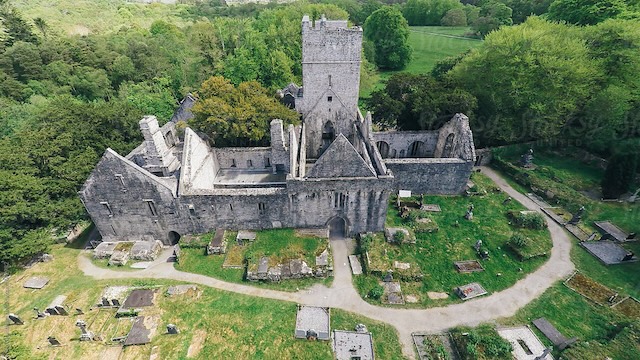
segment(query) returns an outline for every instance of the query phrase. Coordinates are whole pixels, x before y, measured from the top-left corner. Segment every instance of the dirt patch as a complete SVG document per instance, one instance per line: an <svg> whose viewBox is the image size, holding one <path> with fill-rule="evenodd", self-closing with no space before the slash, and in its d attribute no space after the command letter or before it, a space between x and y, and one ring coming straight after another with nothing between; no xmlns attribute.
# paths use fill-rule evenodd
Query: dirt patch
<svg viewBox="0 0 640 360"><path fill-rule="evenodd" d="M631 318L640 319L640 302L633 298L628 298L617 304L612 308L619 312Z"/></svg>
<svg viewBox="0 0 640 360"><path fill-rule="evenodd" d="M448 293L440 292L427 292L428 297L431 299L436 300L441 299L445 299L449 298L449 297Z"/></svg>
<svg viewBox="0 0 640 360"><path fill-rule="evenodd" d="M564 283L566 286L582 295L592 301L600 305L608 304L609 299L616 294L615 292L601 284L585 276L580 273L576 273Z"/></svg>
<svg viewBox="0 0 640 360"><path fill-rule="evenodd" d="M69 30L69 35L73 35L88 36L91 32L91 30L87 27L79 24L74 26Z"/></svg>
<svg viewBox="0 0 640 360"><path fill-rule="evenodd" d="M190 345L189 346L187 354L187 358L192 358L198 355L202 349L207 335L207 332L203 330L196 330L194 334Z"/></svg>

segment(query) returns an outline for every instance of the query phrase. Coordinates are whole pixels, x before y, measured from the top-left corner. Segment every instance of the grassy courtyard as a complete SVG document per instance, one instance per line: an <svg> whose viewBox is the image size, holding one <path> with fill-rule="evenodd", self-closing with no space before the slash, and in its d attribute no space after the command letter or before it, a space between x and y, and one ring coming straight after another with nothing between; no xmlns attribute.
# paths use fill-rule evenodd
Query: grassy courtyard
<svg viewBox="0 0 640 360"><path fill-rule="evenodd" d="M421 281L401 281L403 294L416 296L419 302L406 306L428 307L439 306L461 301L453 293L453 288L473 282L478 282L490 293L510 287L517 281L536 269L546 260L546 256L538 256L522 262L507 245L512 235L516 233L523 235L530 243L543 249L542 253L547 252L551 249L551 240L547 229L537 230L518 228L510 224L507 215L508 210L524 210L523 206L515 201L502 203L508 196L498 190L494 183L482 174L474 173L472 178L478 192L487 194L469 197L457 196L426 196L423 203L439 205L442 211L430 213L429 217L431 222L435 222L440 230L436 232L416 232L417 244L405 244L399 245L387 243L382 236L376 236L370 247L369 258L378 269L381 263L389 269L399 272L392 267L395 261L408 263L424 276ZM381 280L380 272L373 274L356 276L354 282L361 296L365 297ZM467 273L459 273L454 267L454 261L478 260L485 270L481 272ZM386 225L408 227L415 226L412 221L401 218L395 205L390 204ZM481 260L473 248L477 240L482 240L483 248L489 252L489 259ZM449 294L446 299L433 300L427 296L427 292L443 292ZM470 203L474 203L474 218L470 222L463 217ZM380 300L367 299L371 303L380 304Z"/></svg>
<svg viewBox="0 0 640 360"><path fill-rule="evenodd" d="M227 253L223 255L206 255L204 248L183 248L180 263L175 265L177 270L201 274L217 278L225 281L249 284L255 286L287 291L296 291L320 282L329 286L333 278L321 279L312 278L284 280L278 283L258 282L248 282L244 281L245 269L245 262L249 260L258 259L263 256L269 256L271 265L289 259L303 258L309 266L315 266L315 257L328 247L328 240L310 236L297 236L292 229L279 229L275 230L266 230L257 232L256 240L243 246L236 245L236 232L228 231L225 235L228 244ZM230 264L236 266L236 268L225 266Z"/></svg>
<svg viewBox="0 0 640 360"><path fill-rule="evenodd" d="M312 342L294 339L293 334L295 322L296 304L241 295L199 286L197 292L169 297L165 294L167 287L176 282L161 280L95 280L82 274L75 265L80 250L55 244L52 250L54 261L47 263L39 263L12 276L1 285L3 305L26 321L24 326L12 325L7 327L10 341L0 341L0 353L4 354L7 346L11 347L10 353L18 359L103 359L107 358L130 359L148 358L153 355L160 359L192 358L197 359L229 358L242 359L333 359L330 342ZM154 306L143 310L142 315L149 316L157 330L150 344L130 347L108 346L103 342L78 342L80 331L74 324L77 319L84 319L89 325L89 330L101 333L107 342L115 335L127 334L131 320L116 320L110 310L91 309L100 299L100 294L105 287L114 285L136 286L157 289ZM376 357L382 359L400 359L401 350L395 330L389 326L343 311L331 309L331 329L352 329L358 323L364 323L373 334ZM35 321L33 307L43 309L58 295L67 295L65 302L73 315L73 308L83 308L85 315L53 316ZM46 276L51 279L42 290L24 289L21 284L32 276ZM176 324L181 334L173 336L163 335L167 323ZM47 345L47 336L55 336L64 346L54 347Z"/></svg>

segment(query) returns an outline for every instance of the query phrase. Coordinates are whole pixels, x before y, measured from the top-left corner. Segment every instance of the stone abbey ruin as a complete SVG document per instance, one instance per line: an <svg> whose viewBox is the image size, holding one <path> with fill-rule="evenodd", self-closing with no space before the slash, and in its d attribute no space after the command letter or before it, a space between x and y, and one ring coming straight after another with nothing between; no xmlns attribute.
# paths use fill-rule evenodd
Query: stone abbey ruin
<svg viewBox="0 0 640 360"><path fill-rule="evenodd" d="M146 116L139 123L145 141L125 157L108 148L79 193L86 209L105 241L140 240L160 240L166 245L176 244L181 235L209 232L217 228L233 229L304 228L328 228L333 236L349 236L362 232L383 231L390 195L401 189L420 194L457 194L463 192L473 167L475 154L472 134L467 116L458 113L438 131L372 131L371 114L363 116L358 108L359 84L363 33L360 27L348 27L346 20L332 21L323 18L313 23L306 15L302 20L302 64L304 88L291 84L283 92L283 98L302 115L302 125L284 128L281 120L275 119L270 124L271 147L215 148L187 127L180 137L175 123L190 116L188 109L196 99L187 96L172 120L160 128L155 116Z"/></svg>

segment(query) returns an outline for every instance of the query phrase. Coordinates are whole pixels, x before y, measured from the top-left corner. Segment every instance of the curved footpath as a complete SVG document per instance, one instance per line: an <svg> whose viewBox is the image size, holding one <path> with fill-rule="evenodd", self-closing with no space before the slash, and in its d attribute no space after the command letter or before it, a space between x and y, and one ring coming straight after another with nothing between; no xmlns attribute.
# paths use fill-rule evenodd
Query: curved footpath
<svg viewBox="0 0 640 360"><path fill-rule="evenodd" d="M562 227L547 218L547 222L553 243L550 259L537 270L519 281L511 288L480 298L439 308L413 309L386 308L372 305L361 299L352 284L352 277L348 262L350 240L332 240L331 244L334 258L334 280L330 289L320 284L307 289L293 293L259 288L235 283L230 283L206 276L175 270L172 263L167 263L165 254L149 268L135 272L110 270L95 266L86 255L78 256L79 268L87 275L99 279L130 278L163 278L199 284L215 288L247 295L294 302L302 304L338 308L359 314L392 325L397 329L404 357L415 358L411 336L412 332L437 332L461 325L468 325L472 326L499 318L513 316L516 311L538 297L555 282L568 276L575 268L570 259L571 241ZM531 200L511 187L499 175L489 168L482 167L482 173L489 177L507 194L529 209L539 211L539 207Z"/></svg>

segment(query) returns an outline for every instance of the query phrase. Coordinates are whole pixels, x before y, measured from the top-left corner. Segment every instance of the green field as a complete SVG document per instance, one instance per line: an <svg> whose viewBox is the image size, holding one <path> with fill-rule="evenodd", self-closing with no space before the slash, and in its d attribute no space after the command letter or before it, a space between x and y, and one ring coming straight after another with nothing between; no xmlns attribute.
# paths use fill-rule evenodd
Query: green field
<svg viewBox="0 0 640 360"><path fill-rule="evenodd" d="M372 86L361 88L360 97L364 98L368 97L371 92L382 87L384 81L397 72L407 72L417 74L430 72L431 70L438 61L451 56L456 56L480 45L483 41L476 39L463 37L464 34L471 30L467 27L450 27L428 26L415 26L410 28L409 43L413 50L412 60L404 70L400 71L389 71L381 72L379 82Z"/></svg>
<svg viewBox="0 0 640 360"><path fill-rule="evenodd" d="M171 22L179 26L186 24L185 19L186 10L189 5L166 5L158 3L149 4L131 3L124 0L60 0L56 1L44 0L14 0L13 4L21 11L25 18L29 19L40 18L44 19L49 26L49 32L71 35L84 35L117 31L123 27L135 27L148 28L155 20L162 20Z"/></svg>

